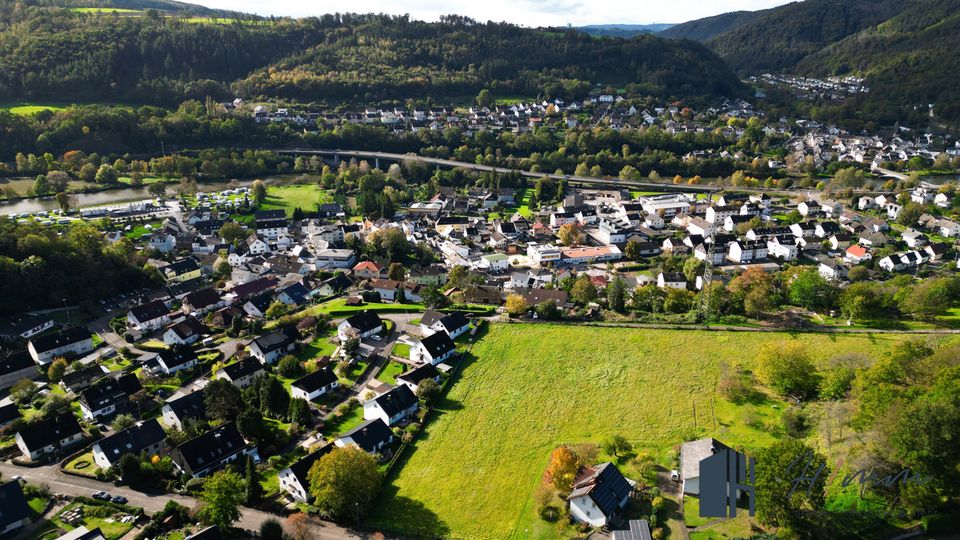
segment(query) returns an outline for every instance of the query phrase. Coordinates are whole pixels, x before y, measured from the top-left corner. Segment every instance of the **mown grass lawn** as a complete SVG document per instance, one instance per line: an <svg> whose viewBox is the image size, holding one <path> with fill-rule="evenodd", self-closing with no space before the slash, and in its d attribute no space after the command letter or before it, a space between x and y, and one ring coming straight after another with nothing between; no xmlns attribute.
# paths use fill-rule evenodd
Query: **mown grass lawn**
<svg viewBox="0 0 960 540"><path fill-rule="evenodd" d="M390 361L378 375L377 378L380 381L391 385L396 384L396 377L406 371L407 367L405 364L394 361Z"/></svg>
<svg viewBox="0 0 960 540"><path fill-rule="evenodd" d="M473 346L471 354L435 417L383 494L367 524L400 534L468 538L554 538L560 534L556 526L539 520L533 497L552 449L562 443L597 442L614 433L624 434L638 449L649 452L661 464L669 465L674 447L687 438L711 435L729 444L757 450L772 443L781 431L779 417L783 404L771 399L742 408L719 397L714 391L723 364L752 368L757 349L764 343L802 340L818 362L841 353L854 351L877 357L905 336L891 335L830 335L652 330L515 324L491 326L488 335Z"/></svg>
<svg viewBox="0 0 960 540"><path fill-rule="evenodd" d="M410 354L410 345L403 343L396 343L392 350L392 355L404 358L409 358Z"/></svg>
<svg viewBox="0 0 960 540"><path fill-rule="evenodd" d="M0 103L0 110L8 110L11 114L25 116L29 116L44 111L60 111L66 108L66 104L44 104L28 102L16 102L14 103Z"/></svg>
<svg viewBox="0 0 960 540"><path fill-rule="evenodd" d="M296 185L272 186L268 187L266 200L258 207L262 210L274 210L281 209L285 211L291 217L296 207L300 207L305 213L315 211L318 203L330 201L330 194L313 184L294 184Z"/></svg>
<svg viewBox="0 0 960 540"><path fill-rule="evenodd" d="M347 306L345 298L338 298L330 301L308 307L298 312L291 314L298 318L327 314L335 318L348 317L359 311L368 310L379 313L417 313L422 312L426 309L422 304L374 303L365 303L359 306ZM277 321L270 321L264 326L267 330L276 326Z"/></svg>

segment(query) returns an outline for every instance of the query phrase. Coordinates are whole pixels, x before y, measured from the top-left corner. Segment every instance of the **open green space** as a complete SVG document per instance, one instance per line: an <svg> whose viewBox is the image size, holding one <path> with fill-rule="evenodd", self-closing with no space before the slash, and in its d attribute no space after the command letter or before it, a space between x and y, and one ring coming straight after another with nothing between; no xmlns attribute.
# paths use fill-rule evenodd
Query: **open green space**
<svg viewBox="0 0 960 540"><path fill-rule="evenodd" d="M6 110L13 114L27 116L43 111L59 111L66 108L66 104L60 103L55 104L51 103L17 102L11 103L0 103L0 110Z"/></svg>
<svg viewBox="0 0 960 540"><path fill-rule="evenodd" d="M554 538L560 534L556 526L539 520L533 498L552 449L563 443L598 442L616 432L628 438L638 450L648 451L661 465L670 465L674 447L687 440L708 435L751 451L770 445L782 431L779 416L786 403L770 398L739 406L722 398L715 390L723 365L751 368L757 351L766 342L802 341L817 362L851 350L876 358L906 335L849 335L681 331L515 324L492 325L488 335L474 345L448 395L438 407L438 413L386 489L368 523L396 534L468 538ZM470 441L470 452L463 452L464 441Z"/></svg>
<svg viewBox="0 0 960 540"><path fill-rule="evenodd" d="M34 538L53 539L59 537L58 529L66 531L72 530L78 526L82 525L89 529L100 528L104 536L109 540L117 540L122 537L133 528L133 523L120 523L119 518L128 514L116 508L106 505L92 505L74 502L68 505L38 531ZM67 524L61 517L75 508L81 508L83 513L83 519L75 525Z"/></svg>
<svg viewBox="0 0 960 540"><path fill-rule="evenodd" d="M76 457L67 463L64 467L64 469L71 472L88 476L95 476L99 469L94 460L92 451L88 451Z"/></svg>
<svg viewBox="0 0 960 540"><path fill-rule="evenodd" d="M296 207L300 207L304 212L315 211L318 203L330 202L330 194L313 184L294 184L296 185L269 186L266 198L258 208L262 210L274 210L281 209L285 211L291 217Z"/></svg>
<svg viewBox="0 0 960 540"><path fill-rule="evenodd" d="M396 384L396 377L406 371L407 367L405 364L394 361L390 361L378 375L377 378L380 381L391 385Z"/></svg>
<svg viewBox="0 0 960 540"><path fill-rule="evenodd" d="M403 343L396 343L393 348L392 355L404 358L409 358L410 352L410 345Z"/></svg>

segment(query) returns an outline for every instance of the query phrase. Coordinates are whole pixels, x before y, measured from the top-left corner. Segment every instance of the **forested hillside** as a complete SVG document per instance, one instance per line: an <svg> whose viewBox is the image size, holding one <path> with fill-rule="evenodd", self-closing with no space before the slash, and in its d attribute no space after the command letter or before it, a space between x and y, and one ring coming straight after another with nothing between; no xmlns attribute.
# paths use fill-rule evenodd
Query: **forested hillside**
<svg viewBox="0 0 960 540"><path fill-rule="evenodd" d="M448 17L437 23L417 22L408 18L373 15L326 15L319 18L271 21L238 21L228 24L198 24L149 12L143 16L79 13L66 9L10 4L0 5L0 100L33 99L92 101L121 101L170 105L189 97L267 96L315 101L364 101L428 96L437 99L474 95L483 87L502 93L583 95L596 83L623 87L632 83L638 92L665 97L736 95L742 90L739 80L714 54L699 44L665 40L647 35L628 39L591 37L583 32L521 28L510 24L482 24L460 17Z"/></svg>
<svg viewBox="0 0 960 540"><path fill-rule="evenodd" d="M899 13L912 4L903 0L805 0L769 10L753 20L707 41L707 45L725 59L732 68L738 72L753 74L766 71L776 72L790 69L806 56L818 52L824 47L862 30L876 25Z"/></svg>
<svg viewBox="0 0 960 540"><path fill-rule="evenodd" d="M885 22L862 31L803 59L796 68L799 73L822 76L840 74L855 73L867 76L871 91L864 104L865 109L871 114L884 118L893 116L888 105L937 103L937 116L955 119L960 118L960 87L957 83L957 75L960 71L960 0L927 0L922 3L922 9L909 9Z"/></svg>
<svg viewBox="0 0 960 540"><path fill-rule="evenodd" d="M691 39L700 42L704 42L716 36L726 33L752 21L766 14L769 10L743 11L731 12L695 20L673 26L659 33L659 36L674 39Z"/></svg>

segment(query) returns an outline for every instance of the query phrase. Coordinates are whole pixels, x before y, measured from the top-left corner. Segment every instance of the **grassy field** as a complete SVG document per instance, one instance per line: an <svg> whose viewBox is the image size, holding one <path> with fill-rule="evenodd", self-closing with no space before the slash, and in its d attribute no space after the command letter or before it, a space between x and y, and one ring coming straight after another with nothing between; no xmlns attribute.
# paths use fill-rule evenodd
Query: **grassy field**
<svg viewBox="0 0 960 540"><path fill-rule="evenodd" d="M67 106L64 104L44 104L28 102L16 102L14 103L0 103L0 110L6 110L16 115L32 115L38 112L49 110L52 111L57 111L64 110Z"/></svg>
<svg viewBox="0 0 960 540"><path fill-rule="evenodd" d="M379 313L411 313L422 312L426 308L421 304L365 303L359 306L347 306L343 297L326 302L311 306L293 314L299 317L316 316L322 314L328 314L333 318L348 317L359 311L369 310ZM269 329L276 326L276 321L270 321L264 327Z"/></svg>
<svg viewBox="0 0 960 540"><path fill-rule="evenodd" d="M492 326L487 336L477 343L433 420L379 502L368 523L396 533L464 538L553 538L559 534L557 528L538 519L533 498L551 450L561 443L596 442L618 432L668 466L675 446L686 439L711 435L729 444L756 450L771 444L781 431L779 416L784 403L771 399L738 407L714 393L723 364L751 369L756 351L763 343L802 340L819 362L842 352L856 351L876 357L905 337L894 335L828 335L650 330L517 324Z"/></svg>
<svg viewBox="0 0 960 540"><path fill-rule="evenodd" d="M331 199L329 193L312 184L300 184L298 185L269 186L265 201L258 207L263 210L272 210L281 209L285 210L288 216L292 216L294 209L298 207L307 212L315 211L317 203L329 202Z"/></svg>

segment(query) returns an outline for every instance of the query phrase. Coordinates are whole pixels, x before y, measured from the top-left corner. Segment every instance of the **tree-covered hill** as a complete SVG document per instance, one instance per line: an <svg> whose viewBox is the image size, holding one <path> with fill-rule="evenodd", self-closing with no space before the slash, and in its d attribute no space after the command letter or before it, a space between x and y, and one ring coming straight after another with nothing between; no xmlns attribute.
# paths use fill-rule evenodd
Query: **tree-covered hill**
<svg viewBox="0 0 960 540"><path fill-rule="evenodd" d="M738 72L751 74L767 71L777 72L793 68L799 61L831 44L878 24L901 12L910 3L902 0L805 0L765 11L761 16L707 41L707 45L725 59L732 68Z"/></svg>
<svg viewBox="0 0 960 540"><path fill-rule="evenodd" d="M66 8L0 3L0 100L39 99L62 101L122 101L163 104L179 103L185 97L276 97L323 101L398 99L430 96L438 101L455 96L475 95L482 87L505 93L566 96L583 95L597 83L621 88L631 84L638 92L670 98L713 97L743 92L738 78L718 57L700 44L667 40L647 35L627 39L594 37L565 29L529 29L507 24L482 24L460 17L448 17L434 24L381 15L325 15L319 18L237 21L226 24L200 24L150 11L144 16L120 16L110 13L79 13ZM159 0L132 0L141 3Z"/></svg>
<svg viewBox="0 0 960 540"><path fill-rule="evenodd" d="M756 19L766 14L769 10L760 11L736 11L686 22L681 24L675 25L659 33L659 36L674 39L690 39L702 42L735 29Z"/></svg>
<svg viewBox="0 0 960 540"><path fill-rule="evenodd" d="M912 2L913 7L880 24L873 26L804 58L795 69L801 73L820 76L850 74L866 75L871 91L863 104L869 113L882 118L896 117L896 110L890 106L937 104L936 114L947 119L960 119L960 87L957 83L960 70L960 0L926 0L922 2Z"/></svg>

